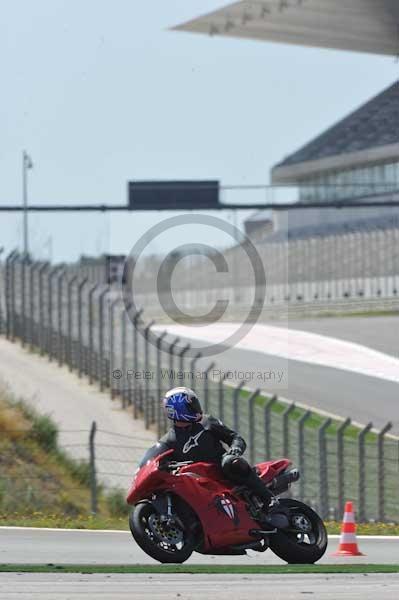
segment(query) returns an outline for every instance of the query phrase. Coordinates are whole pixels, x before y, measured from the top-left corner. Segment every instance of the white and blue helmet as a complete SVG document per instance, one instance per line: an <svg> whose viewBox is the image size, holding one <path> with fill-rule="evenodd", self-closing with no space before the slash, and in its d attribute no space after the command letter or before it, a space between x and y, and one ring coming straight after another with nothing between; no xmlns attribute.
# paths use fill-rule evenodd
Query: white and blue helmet
<svg viewBox="0 0 399 600"><path fill-rule="evenodd" d="M163 402L167 417L174 422L197 422L201 420L203 413L201 405L197 395L192 389L185 387L177 387L168 391L165 395Z"/></svg>

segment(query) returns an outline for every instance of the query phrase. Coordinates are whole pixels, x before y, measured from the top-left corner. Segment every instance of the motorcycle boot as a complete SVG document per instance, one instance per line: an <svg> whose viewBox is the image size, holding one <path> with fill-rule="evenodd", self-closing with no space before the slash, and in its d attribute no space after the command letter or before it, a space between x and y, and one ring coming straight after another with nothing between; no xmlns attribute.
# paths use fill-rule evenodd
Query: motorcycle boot
<svg viewBox="0 0 399 600"><path fill-rule="evenodd" d="M278 500L272 493L264 483L261 478L257 475L255 471L251 469L251 472L248 477L247 482L248 487L250 487L263 503L263 510L262 521L274 528L287 528L289 525L287 510L279 504Z"/></svg>
<svg viewBox="0 0 399 600"><path fill-rule="evenodd" d="M243 484L251 490L259 499L263 505L259 512L262 522L274 528L285 528L289 526L289 522L287 512L284 508L280 506L277 499L254 470L244 458L240 456L239 457L227 454L223 457L222 464L222 468L225 475L231 480L239 484Z"/></svg>

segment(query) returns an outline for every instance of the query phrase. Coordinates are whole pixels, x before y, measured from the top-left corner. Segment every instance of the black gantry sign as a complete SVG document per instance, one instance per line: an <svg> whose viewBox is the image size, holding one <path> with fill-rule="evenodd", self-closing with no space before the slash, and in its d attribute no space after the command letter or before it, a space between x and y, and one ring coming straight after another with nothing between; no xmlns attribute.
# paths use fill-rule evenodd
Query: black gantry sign
<svg viewBox="0 0 399 600"><path fill-rule="evenodd" d="M185 181L180 180L176 181L132 181L128 182L128 205L130 210L184 210L207 209L220 209L219 198L219 181L215 180Z"/></svg>

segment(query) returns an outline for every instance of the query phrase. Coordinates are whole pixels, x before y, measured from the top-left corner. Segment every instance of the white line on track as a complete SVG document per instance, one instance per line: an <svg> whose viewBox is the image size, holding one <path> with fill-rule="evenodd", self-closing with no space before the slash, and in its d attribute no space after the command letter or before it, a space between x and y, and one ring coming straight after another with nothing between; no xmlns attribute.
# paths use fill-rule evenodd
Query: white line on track
<svg viewBox="0 0 399 600"><path fill-rule="evenodd" d="M235 343L235 347L271 355L285 359L334 368L383 379L399 384L399 359L363 345L327 336L303 331L257 323L248 331L244 338ZM240 327L235 323L219 323L200 327L192 327L184 325L176 325L153 327L154 330L160 329L176 336L196 339L213 344L220 343L229 338Z"/></svg>
<svg viewBox="0 0 399 600"><path fill-rule="evenodd" d="M98 529L84 529L62 528L29 527L15 526L0 526L0 530L34 530L45 531L60 532L101 533L116 533L127 534L131 535L130 531L126 530L116 530L108 529L104 530ZM365 535L357 535L357 539L380 540L392 540L399 541L399 535ZM335 534L330 534L328 537L331 539L339 539L341 535Z"/></svg>

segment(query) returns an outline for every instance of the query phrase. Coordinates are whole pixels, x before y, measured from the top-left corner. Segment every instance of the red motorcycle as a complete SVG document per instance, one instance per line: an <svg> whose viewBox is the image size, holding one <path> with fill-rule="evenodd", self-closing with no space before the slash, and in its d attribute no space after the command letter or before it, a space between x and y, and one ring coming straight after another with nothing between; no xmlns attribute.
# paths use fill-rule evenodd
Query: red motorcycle
<svg viewBox="0 0 399 600"><path fill-rule="evenodd" d="M167 460L173 450L169 450L151 460L138 470L127 496L127 502L134 506L129 519L131 532L138 545L150 556L162 563L184 563L194 551L204 554L235 555L245 555L247 549L263 552L269 548L279 557L289 563L314 563L322 557L327 547L327 534L322 520L312 509L303 503L290 498L279 498L277 510L281 507L287 518L282 519L284 526L280 528L270 525L260 500L250 489L225 480L219 465L200 462L179 462ZM276 497L287 491L291 483L299 478L298 469L289 469L292 463L287 459L258 463L256 471Z"/></svg>

